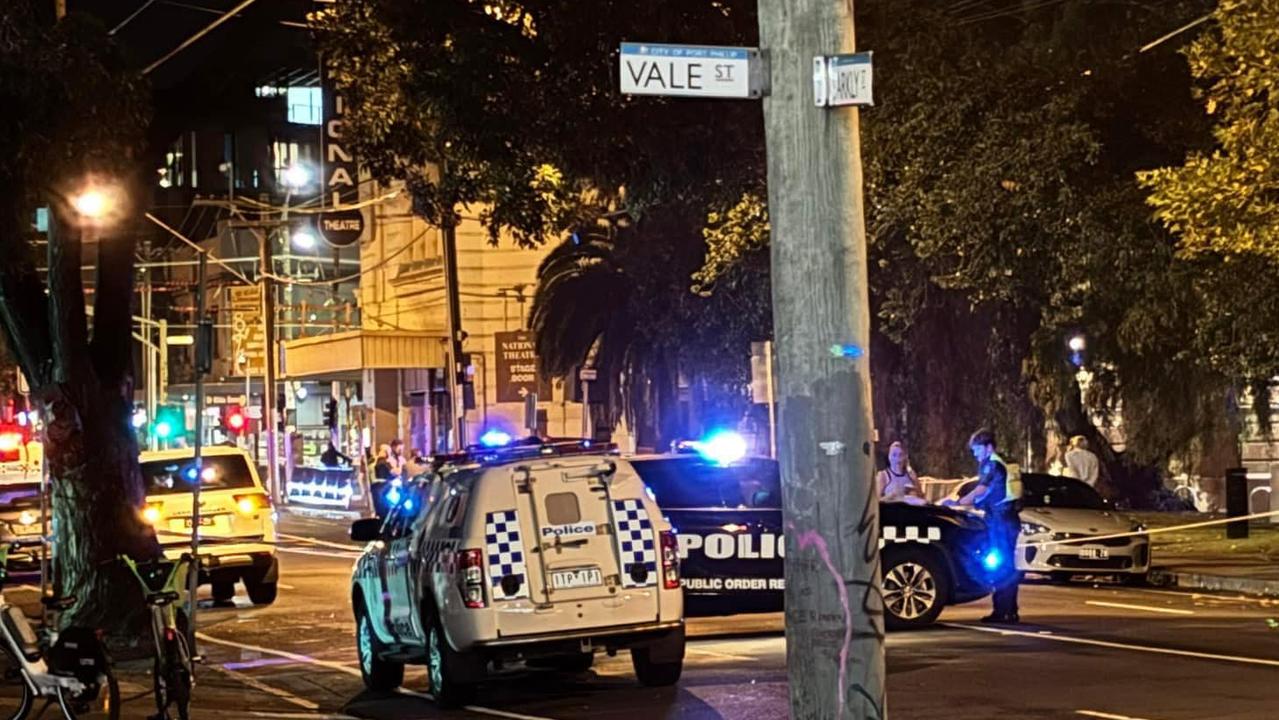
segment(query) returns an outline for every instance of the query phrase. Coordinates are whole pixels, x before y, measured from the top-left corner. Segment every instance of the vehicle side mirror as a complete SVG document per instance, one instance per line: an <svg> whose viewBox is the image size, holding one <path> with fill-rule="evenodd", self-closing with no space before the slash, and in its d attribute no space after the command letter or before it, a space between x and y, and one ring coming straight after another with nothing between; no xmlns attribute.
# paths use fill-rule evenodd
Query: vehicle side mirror
<svg viewBox="0 0 1279 720"><path fill-rule="evenodd" d="M378 518L364 518L355 521L351 526L350 531L350 539L357 542L370 542L378 539L380 535L382 520Z"/></svg>

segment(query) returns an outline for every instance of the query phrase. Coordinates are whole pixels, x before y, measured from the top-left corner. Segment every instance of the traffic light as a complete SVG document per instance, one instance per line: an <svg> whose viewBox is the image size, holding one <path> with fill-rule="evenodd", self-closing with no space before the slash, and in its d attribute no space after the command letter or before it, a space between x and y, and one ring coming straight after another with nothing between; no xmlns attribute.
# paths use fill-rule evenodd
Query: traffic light
<svg viewBox="0 0 1279 720"><path fill-rule="evenodd" d="M244 431L247 425L247 418L240 405L228 405L223 407L222 422L224 428L229 435L239 435Z"/></svg>
<svg viewBox="0 0 1279 720"><path fill-rule="evenodd" d="M152 432L157 439L168 440L185 434L186 430L185 423L185 414L182 408L177 406L166 405L157 408L156 417L152 425Z"/></svg>
<svg viewBox="0 0 1279 720"><path fill-rule="evenodd" d="M338 405L336 399L330 398L326 403L324 409L324 423L327 428L334 431L338 426Z"/></svg>

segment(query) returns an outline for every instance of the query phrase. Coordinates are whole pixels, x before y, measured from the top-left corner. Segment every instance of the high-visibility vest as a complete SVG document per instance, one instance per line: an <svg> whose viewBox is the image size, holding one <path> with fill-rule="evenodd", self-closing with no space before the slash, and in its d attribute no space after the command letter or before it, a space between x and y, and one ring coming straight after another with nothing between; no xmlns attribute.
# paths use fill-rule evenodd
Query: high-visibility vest
<svg viewBox="0 0 1279 720"><path fill-rule="evenodd" d="M991 460L1004 466L1006 478L1005 485L1005 495L1000 504L1021 500L1023 491L1023 484L1019 465L1014 463L1011 464L1006 462L997 454L991 454Z"/></svg>

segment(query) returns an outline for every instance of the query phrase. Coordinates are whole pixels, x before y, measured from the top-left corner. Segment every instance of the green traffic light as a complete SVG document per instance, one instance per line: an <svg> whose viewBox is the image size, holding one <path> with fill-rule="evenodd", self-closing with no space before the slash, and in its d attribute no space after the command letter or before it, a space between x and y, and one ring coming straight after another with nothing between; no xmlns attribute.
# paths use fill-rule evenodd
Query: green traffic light
<svg viewBox="0 0 1279 720"><path fill-rule="evenodd" d="M172 434L172 426L167 420L160 420L155 423L154 428L154 432L157 437L163 439L169 438Z"/></svg>

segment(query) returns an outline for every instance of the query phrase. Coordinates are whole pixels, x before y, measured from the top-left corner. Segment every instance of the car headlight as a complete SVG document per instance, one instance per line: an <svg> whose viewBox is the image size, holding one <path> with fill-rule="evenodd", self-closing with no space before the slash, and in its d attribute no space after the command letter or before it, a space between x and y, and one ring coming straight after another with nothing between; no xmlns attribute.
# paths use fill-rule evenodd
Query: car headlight
<svg viewBox="0 0 1279 720"><path fill-rule="evenodd" d="M1021 533L1028 535L1033 535L1048 534L1052 531L1047 526L1037 523L1025 521L1021 521Z"/></svg>
<svg viewBox="0 0 1279 720"><path fill-rule="evenodd" d="M1143 533L1147 531L1148 529L1146 525L1140 522L1134 522L1130 528L1130 532Z"/></svg>

